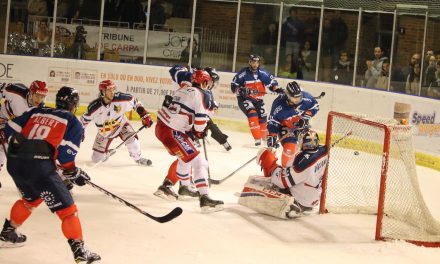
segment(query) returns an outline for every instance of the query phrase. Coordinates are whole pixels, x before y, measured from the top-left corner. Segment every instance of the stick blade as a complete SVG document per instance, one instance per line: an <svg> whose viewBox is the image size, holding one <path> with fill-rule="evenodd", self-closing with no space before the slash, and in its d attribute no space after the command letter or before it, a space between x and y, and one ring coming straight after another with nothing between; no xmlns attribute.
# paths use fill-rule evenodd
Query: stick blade
<svg viewBox="0 0 440 264"><path fill-rule="evenodd" d="M171 212L166 215L159 217L154 216L149 214L145 212L144 215L160 223L164 223L168 222L181 215L183 211L182 208L178 207L175 207Z"/></svg>
<svg viewBox="0 0 440 264"><path fill-rule="evenodd" d="M218 185L222 182L219 180L209 179L209 181L210 183L216 185Z"/></svg>

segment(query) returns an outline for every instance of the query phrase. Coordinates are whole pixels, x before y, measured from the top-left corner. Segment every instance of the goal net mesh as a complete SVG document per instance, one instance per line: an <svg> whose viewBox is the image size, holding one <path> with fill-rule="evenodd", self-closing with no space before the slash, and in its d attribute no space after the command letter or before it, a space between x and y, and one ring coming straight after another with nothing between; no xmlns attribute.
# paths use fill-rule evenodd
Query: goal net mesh
<svg viewBox="0 0 440 264"><path fill-rule="evenodd" d="M331 148L329 161L328 174L326 185L324 205L328 212L335 213L348 213L377 214L380 206L383 205L383 214L378 222L379 239L400 239L412 241L440 242L440 223L433 218L423 199L419 186L416 172L415 155L412 140L411 126L400 125L394 120L376 119L370 119L354 114L349 114L350 118L334 115L331 124L330 145L350 131L353 133ZM388 169L385 174L383 203L379 204L379 196L381 189L381 177L384 170ZM387 127L390 133L388 154L384 149ZM388 164L383 162L388 156ZM356 118L360 118L364 122L360 122Z"/></svg>

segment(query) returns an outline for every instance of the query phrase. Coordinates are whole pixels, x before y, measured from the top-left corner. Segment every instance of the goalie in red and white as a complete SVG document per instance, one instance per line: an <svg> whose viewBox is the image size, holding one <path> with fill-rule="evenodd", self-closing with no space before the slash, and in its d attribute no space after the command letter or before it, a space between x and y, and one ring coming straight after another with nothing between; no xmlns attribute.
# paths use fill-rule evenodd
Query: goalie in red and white
<svg viewBox="0 0 440 264"><path fill-rule="evenodd" d="M109 80L104 80L99 85L100 97L92 101L89 105L86 112L81 116L81 122L85 128L93 120L98 129L98 132L95 139L93 147L92 161L96 163L102 161L106 160L110 145L114 138L120 137L123 140L127 140L126 145L130 155L138 165L145 166L151 165L151 160L141 157L141 148L137 136L130 138L135 132L127 118L125 113L134 110L140 115L143 126L150 127L153 123L149 112L144 107L140 101L132 95L127 93L117 92L117 88L113 81Z"/></svg>
<svg viewBox="0 0 440 264"><path fill-rule="evenodd" d="M296 156L292 165L286 168L282 167L276 163L277 159L274 152L269 148L261 149L257 155L257 162L261 167L264 173L264 177L258 176L250 176L244 187L239 199L239 204L243 205L261 213L284 219L293 218L306 214L310 214L317 205L318 205L321 193L321 183L328 161L328 154L326 146L319 145L319 138L316 132L312 130L308 130L304 135L301 150Z"/></svg>

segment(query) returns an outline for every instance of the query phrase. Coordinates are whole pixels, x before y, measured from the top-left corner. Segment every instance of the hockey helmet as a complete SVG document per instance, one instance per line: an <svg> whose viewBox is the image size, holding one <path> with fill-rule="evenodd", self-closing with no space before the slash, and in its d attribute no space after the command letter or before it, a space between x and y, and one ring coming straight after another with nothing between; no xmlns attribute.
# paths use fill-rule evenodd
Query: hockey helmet
<svg viewBox="0 0 440 264"><path fill-rule="evenodd" d="M209 74L213 82L212 87L211 87L207 89L212 89L218 86L220 78L220 77L217 72L215 68L210 67L206 67L204 70Z"/></svg>
<svg viewBox="0 0 440 264"><path fill-rule="evenodd" d="M46 83L42 81L36 80L32 82L29 89L33 94L37 94L42 96L46 96L48 92L48 90L46 86Z"/></svg>
<svg viewBox="0 0 440 264"><path fill-rule="evenodd" d="M99 83L99 90L102 96L106 90L108 90L112 89L114 91L116 90L116 86L114 82L110 80L104 80Z"/></svg>
<svg viewBox="0 0 440 264"><path fill-rule="evenodd" d="M258 165L260 165L265 177L270 177L273 170L277 167L276 163L277 159L274 153L268 148L263 148L257 153L256 160Z"/></svg>
<svg viewBox="0 0 440 264"><path fill-rule="evenodd" d="M199 69L198 69L194 71L191 77L191 81L194 87L196 87L204 89L211 89L212 87L212 79L210 75L207 71Z"/></svg>
<svg viewBox="0 0 440 264"><path fill-rule="evenodd" d="M315 130L309 129L304 135L302 141L303 141L302 146L302 150L315 150L318 148L319 142L319 137Z"/></svg>
<svg viewBox="0 0 440 264"><path fill-rule="evenodd" d="M249 54L249 60L248 62L251 69L255 71L256 70L258 69L261 63L261 57L258 55L251 54L250 56ZM255 64L256 61L259 64Z"/></svg>
<svg viewBox="0 0 440 264"><path fill-rule="evenodd" d="M63 87L59 89L56 95L56 108L58 109L62 109L67 110L71 112L75 112L76 108L78 107L79 101L79 95L77 90L73 88L65 86L63 86Z"/></svg>
<svg viewBox="0 0 440 264"><path fill-rule="evenodd" d="M291 81L293 82L288 83L286 87L285 93L287 94L289 103L296 105L300 104L302 102L303 96L302 90L298 83L295 81Z"/></svg>

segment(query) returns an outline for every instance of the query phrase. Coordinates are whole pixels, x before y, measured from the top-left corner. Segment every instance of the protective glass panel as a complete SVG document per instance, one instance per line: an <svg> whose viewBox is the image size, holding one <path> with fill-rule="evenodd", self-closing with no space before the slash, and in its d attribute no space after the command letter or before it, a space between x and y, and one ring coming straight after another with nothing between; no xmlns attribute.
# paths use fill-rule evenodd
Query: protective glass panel
<svg viewBox="0 0 440 264"><path fill-rule="evenodd" d="M440 35L437 33L440 32L440 15L429 16L426 35L425 58L423 77L422 89L421 94L428 97L433 98L440 99L440 49L438 43L440 43Z"/></svg>
<svg viewBox="0 0 440 264"><path fill-rule="evenodd" d="M393 14L373 13L363 12L361 25L359 45L358 61L357 66L356 86L365 87L375 89L387 89L389 75L386 70L389 63L389 59L392 41ZM383 72L382 68L386 69Z"/></svg>
<svg viewBox="0 0 440 264"><path fill-rule="evenodd" d="M5 42L5 38L6 20L7 2L6 0L5 0L0 0L0 54L3 54L4 52Z"/></svg>

